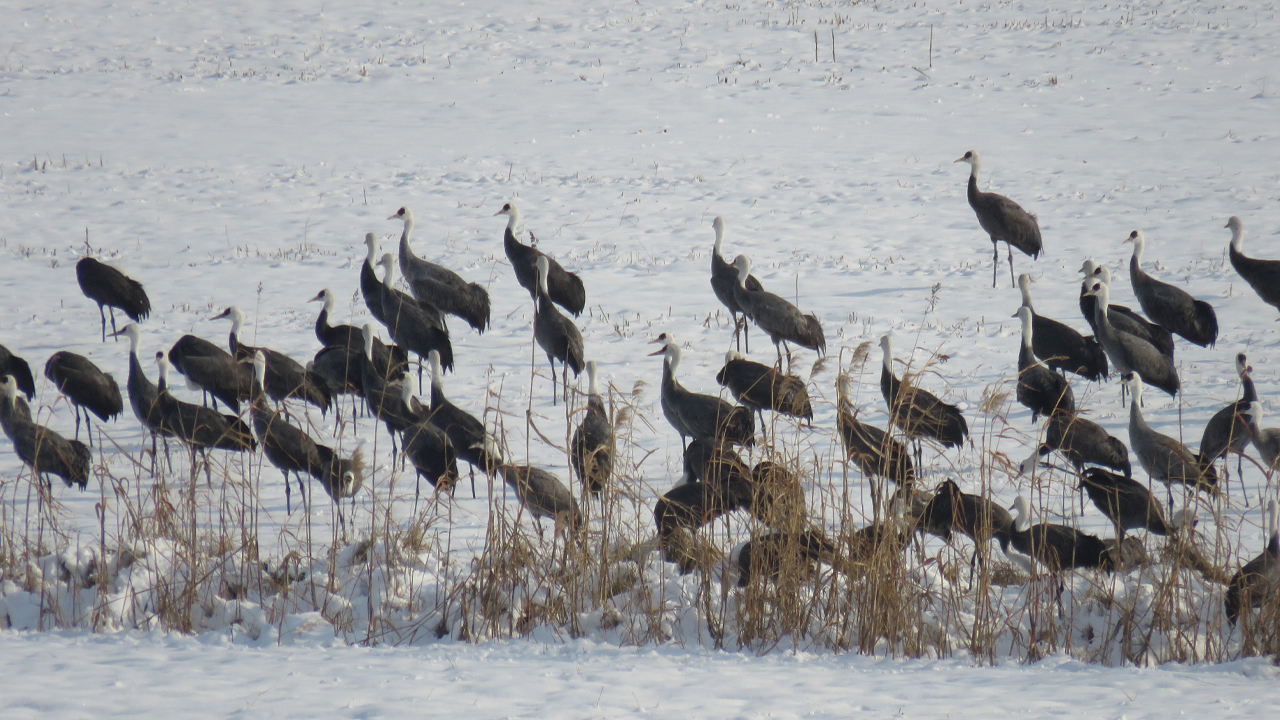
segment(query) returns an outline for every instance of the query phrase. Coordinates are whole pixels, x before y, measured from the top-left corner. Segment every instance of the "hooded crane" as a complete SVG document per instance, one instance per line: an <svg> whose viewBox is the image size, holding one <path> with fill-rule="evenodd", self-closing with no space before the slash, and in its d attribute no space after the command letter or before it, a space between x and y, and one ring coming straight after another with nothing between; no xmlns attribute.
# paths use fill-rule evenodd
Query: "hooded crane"
<svg viewBox="0 0 1280 720"><path fill-rule="evenodd" d="M907 437L917 441L917 464L922 463L922 451L918 442L922 438L930 438L949 448L961 446L968 435L968 425L958 407L943 402L929 392L913 386L905 379L901 380L894 374L892 345L889 335L881 337L880 345L883 353L880 387L890 415L890 423L899 427Z"/></svg>
<svg viewBox="0 0 1280 720"><path fill-rule="evenodd" d="M1259 608L1280 594L1280 513L1274 498L1267 504L1267 517L1270 527L1267 544L1263 552L1242 567L1231 579L1224 602L1224 610L1229 621L1235 627L1243 609L1250 608Z"/></svg>
<svg viewBox="0 0 1280 720"><path fill-rule="evenodd" d="M555 361L561 360L565 400L568 396L568 371L573 370L576 379L584 368L584 346L581 334L573 321L559 312L548 293L547 284L550 265L546 256L539 256L536 261L538 275L537 302L534 325L534 333L537 343L545 352L550 363L553 382L553 406L556 400L555 375Z"/></svg>
<svg viewBox="0 0 1280 720"><path fill-rule="evenodd" d="M1273 472L1280 464L1280 428L1262 428L1261 424L1264 419L1264 412L1261 402L1254 402L1247 408L1241 411L1248 423L1250 430L1252 443L1258 451L1263 461L1264 468L1269 472Z"/></svg>
<svg viewBox="0 0 1280 720"><path fill-rule="evenodd" d="M77 262L76 269L78 283L84 295L98 304L102 326L103 341L105 342L106 317L103 311L104 306L111 308L111 318L113 334L116 330L114 308L121 308L134 322L139 322L149 316L151 309L150 301L142 285L114 267L102 263L92 257L85 257Z"/></svg>
<svg viewBox="0 0 1280 720"><path fill-rule="evenodd" d="M570 459L574 472L590 493L597 493L604 489L612 474L614 445L613 431L597 382L597 363L593 360L585 363L589 379L589 391L584 416L572 435L570 446Z"/></svg>
<svg viewBox="0 0 1280 720"><path fill-rule="evenodd" d="M77 440L67 440L56 432L31 420L29 408L18 396L18 388L15 377L7 374L0 385L0 426L13 445L15 452L24 463L30 467L45 489L51 489L51 485L45 474L51 473L62 478L67 487L77 485L82 491L87 487L92 459L90 448Z"/></svg>
<svg viewBox="0 0 1280 720"><path fill-rule="evenodd" d="M214 398L214 411L219 399L238 416L240 411L239 402L251 399L252 385L252 368L240 363L228 352L210 341L189 334L183 336L173 345L168 354L168 360L177 371L185 376L190 389L203 391Z"/></svg>
<svg viewBox="0 0 1280 720"><path fill-rule="evenodd" d="M379 240L373 233L367 233L364 242L366 246L366 257L360 268L360 282L361 294L370 313L378 322L387 325L386 316L383 307L384 286L377 276L376 269L379 259Z"/></svg>
<svg viewBox="0 0 1280 720"><path fill-rule="evenodd" d="M745 320L739 325L739 314L744 313L737 300L735 290L738 284L738 270L722 256L721 250L725 232L725 220L721 217L716 217L713 222L713 228L715 232L715 240L711 257L711 277L710 282L714 293L719 301L730 311L734 324L734 338L738 338L740 333L747 334L748 325ZM760 291L764 288L756 277L750 275L747 280L747 288L752 291ZM749 337L746 337L746 348L749 353Z"/></svg>
<svg viewBox="0 0 1280 720"><path fill-rule="evenodd" d="M688 444L683 456L683 483L703 482L727 488L732 482L752 482L752 470L730 446L718 442L695 439Z"/></svg>
<svg viewBox="0 0 1280 720"><path fill-rule="evenodd" d="M452 403L445 395L443 385L443 372L440 367L439 353L433 351L428 357L432 369L429 420L443 431L449 439L458 458L467 462L472 468L472 488L474 497L474 468L478 467L487 475L491 475L503 461L498 441L493 435L487 432L483 423L472 415Z"/></svg>
<svg viewBox="0 0 1280 720"><path fill-rule="evenodd" d="M858 465L865 476L886 478L901 486L911 486L916 479L914 466L907 448L882 429L857 420L857 411L850 402L851 378L842 372L838 378L837 427L847 457Z"/></svg>
<svg viewBox="0 0 1280 720"><path fill-rule="evenodd" d="M536 248L536 238L531 247L520 243L515 235L520 225L521 213L514 203L506 203L495 215L507 215L509 219L504 234L504 245L506 254L513 267L518 283L528 291L531 297L537 298L537 269L536 262L539 257L548 257L549 268L547 286L550 299L575 316L580 315L586 304L585 288L581 279L577 274L567 272L559 263Z"/></svg>
<svg viewBox="0 0 1280 720"><path fill-rule="evenodd" d="M1033 350L1036 357L1045 362L1048 367L1073 373L1092 381L1105 380L1108 376L1108 365L1105 353L1094 337L1085 337L1065 324L1037 314L1032 303L1030 285L1033 281L1029 275L1022 274L1017 278L1022 298L1022 305L1031 311L1033 330Z"/></svg>
<svg viewBox="0 0 1280 720"><path fill-rule="evenodd" d="M1007 532L1008 542L1019 552L1034 559L1055 574L1078 568L1098 568L1107 552L1106 545L1097 537L1063 525L1048 523L1031 524L1029 503L1026 496L1019 494L1013 507L1015 512L1013 528ZM1010 559L1025 567L1026 565L1010 555Z"/></svg>
<svg viewBox="0 0 1280 720"><path fill-rule="evenodd" d="M1060 411L1050 415L1045 428L1045 440L1042 448L1058 451L1064 455L1078 473L1083 472L1085 465L1099 465L1119 471L1127 477L1131 477L1132 471L1128 448L1122 441L1110 435L1100 425L1075 413Z"/></svg>
<svg viewBox="0 0 1280 720"><path fill-rule="evenodd" d="M1152 344L1141 338L1117 330L1111 323L1106 309L1109 301L1108 285L1096 280L1088 293L1098 299L1095 310L1099 342L1105 350L1113 369L1122 376L1137 373L1141 380L1175 397L1180 388L1180 382L1172 359L1155 348Z"/></svg>
<svg viewBox="0 0 1280 720"><path fill-rule="evenodd" d="M1024 305L1017 310L1016 317L1020 318L1022 330L1021 343L1017 363L1018 369L1017 400L1032 411L1032 422L1037 422L1040 415L1050 415L1057 411L1075 412L1074 396L1070 386L1064 376L1054 373L1039 362L1033 354L1033 326L1031 309Z"/></svg>
<svg viewBox="0 0 1280 720"><path fill-rule="evenodd" d="M557 525L564 521L574 533L581 527L582 516L577 502L568 488L552 473L534 466L505 464L498 468L507 485L512 488L521 504L533 516L541 538L542 534L541 517L552 518Z"/></svg>
<svg viewBox="0 0 1280 720"><path fill-rule="evenodd" d="M1016 247L1025 254L1036 260L1043 249L1041 234L1036 216L1027 212L1013 200L998 194L978 191L977 177L981 166L979 155L973 151L969 151L955 162L967 162L971 167L967 188L968 202L975 213L983 230L987 232L993 244L993 288L996 287L996 276L998 269L998 241L1006 241L1012 282L1014 276L1012 248Z"/></svg>
<svg viewBox="0 0 1280 720"><path fill-rule="evenodd" d="M439 310L430 304L419 302L412 297L394 288L395 259L389 254L384 254L379 262L384 271L382 301L384 324L397 345L424 358L434 349L440 352L443 367L448 371L454 368L454 358L448 330L443 316ZM419 366L419 380L421 380L421 366Z"/></svg>
<svg viewBox="0 0 1280 720"><path fill-rule="evenodd" d="M13 354L4 346L0 344L0 379L6 375L14 377L17 387L26 397L28 401L33 399L35 394L34 378L27 362L22 358Z"/></svg>
<svg viewBox="0 0 1280 720"><path fill-rule="evenodd" d="M1180 288L1157 280L1142 270L1141 263L1145 245L1144 235L1135 229L1124 242L1134 245L1129 267L1133 291L1146 315L1163 328L1201 347L1209 347L1215 345L1218 334L1218 323L1215 311L1207 302L1196 300Z"/></svg>
<svg viewBox="0 0 1280 720"><path fill-rule="evenodd" d="M661 406L665 417L681 436L683 450L686 437L736 445L754 445L754 418L749 408L731 405L718 397L690 392L682 386L676 378L682 352L671 333L663 333L650 344L662 344L662 348L649 355L664 355L664 361L661 391Z"/></svg>
<svg viewBox="0 0 1280 720"><path fill-rule="evenodd" d="M424 476L437 492L443 491L451 494L458 480L457 454L450 440L443 430L430 422L429 411L421 406L408 383L402 383L402 401L410 411L413 421L403 431L402 447L406 457L415 467L417 479L415 486L415 503L420 494L420 480Z"/></svg>
<svg viewBox="0 0 1280 720"><path fill-rule="evenodd" d="M735 298L743 312L768 334L778 352L779 369L782 361L782 346L788 341L809 349L817 351L820 355L825 354L826 344L824 333L817 317L813 314L805 315L791 303L779 296L764 290L751 290L748 285L752 263L745 255L737 255L733 264L738 273L738 284L735 289ZM790 351L788 347L787 356L790 365Z"/></svg>
<svg viewBox="0 0 1280 720"><path fill-rule="evenodd" d="M45 376L69 399L76 409L76 439L78 440L81 413L83 408L89 443L92 447L92 439L89 412L99 417L102 422L108 422L123 411L123 400L117 383L111 375L103 372L86 357L66 351L59 351L51 356L45 365Z"/></svg>
<svg viewBox="0 0 1280 720"><path fill-rule="evenodd" d="M403 207L387 219L401 219L404 225L399 247L399 263L401 272L417 300L433 305L446 313L461 318L479 333L483 333L490 323L490 299L486 290L478 284L465 282L458 274L440 265L423 260L414 254L410 245L410 236L414 227L414 218L411 211Z"/></svg>
<svg viewBox="0 0 1280 720"><path fill-rule="evenodd" d="M1183 509L1175 514L1173 522L1167 522L1161 507L1147 487L1136 481L1098 468L1090 468L1081 475L1078 487L1086 492L1093 504L1115 524L1117 538L1124 539L1126 529L1144 529L1153 534L1164 536L1171 535L1183 527L1189 527L1194 521L1194 513Z"/></svg>
<svg viewBox="0 0 1280 720"><path fill-rule="evenodd" d="M317 444L322 473L319 477L322 487L335 504L341 528L345 531L345 521L341 504L342 499L355 496L363 486L364 462L361 447L357 447L351 458L342 457L326 445Z"/></svg>
<svg viewBox="0 0 1280 720"><path fill-rule="evenodd" d="M1221 408L1207 422L1202 434L1198 459L1201 466L1208 467L1232 451L1240 457L1252 438L1247 411L1259 399L1250 375L1251 369L1247 364L1247 356L1243 353L1237 353L1235 361L1235 368L1242 385L1242 395L1240 399ZM1242 468L1238 461L1238 475ZM1229 480L1229 469L1225 474Z"/></svg>
<svg viewBox="0 0 1280 720"><path fill-rule="evenodd" d="M708 483L688 483L677 485L659 498L654 508L654 517L657 528L658 540L665 561L677 563L682 574L686 574L697 567L700 559L689 533L736 509L748 509L752 506L754 491L750 481L739 479L725 486Z"/></svg>
<svg viewBox="0 0 1280 720"><path fill-rule="evenodd" d="M212 409L178 400L168 391L168 375L170 364L164 353L156 352L155 361L159 367L159 379L156 405L161 415L164 426L172 430L175 436L193 449L193 471L194 467L194 451L198 451L203 455L210 447L240 452L256 450L256 444L249 426L238 417L222 414Z"/></svg>
<svg viewBox="0 0 1280 720"><path fill-rule="evenodd" d="M923 511L921 519L922 525L949 542L954 531L969 536L976 546L971 559L971 573L970 580L981 550L994 538L1000 542L1003 551L1007 552L1010 534L1013 529L1014 522L1008 511L982 496L963 493L953 480L947 479L940 486Z"/></svg>
<svg viewBox="0 0 1280 720"><path fill-rule="evenodd" d="M1243 235L1241 219L1233 215L1224 226L1231 230L1232 236L1228 251L1230 261L1237 273L1245 279L1262 300L1280 310L1280 260L1270 260L1250 258L1243 254Z"/></svg>
<svg viewBox="0 0 1280 720"><path fill-rule="evenodd" d="M1167 330L1143 318L1140 314L1125 306L1108 304L1108 319L1117 330L1143 339L1152 344L1160 353L1174 359L1175 349L1172 334ZM1086 260L1080 271L1085 275L1080 292L1079 303L1081 312L1097 336L1097 299L1088 292L1096 281L1100 281L1109 288L1111 283L1111 273L1107 267L1095 265L1092 260Z"/></svg>
<svg viewBox="0 0 1280 720"><path fill-rule="evenodd" d="M759 577L766 581L775 581L781 576L783 567L799 568L802 576L807 578L815 574L817 563L823 563L846 573L850 568L834 543L818 530L809 529L798 532L774 532L748 540L736 551L737 584L739 588L747 587L753 579Z"/></svg>
<svg viewBox="0 0 1280 720"><path fill-rule="evenodd" d="M371 324L365 324L363 328L364 344L364 353L361 365L361 381L362 393L371 412L384 423L391 437L394 455L396 448L396 434L402 432L418 420L404 401L402 384L407 384L407 380L396 381L382 375L378 371L373 349L375 337Z"/></svg>
<svg viewBox="0 0 1280 720"><path fill-rule="evenodd" d="M731 350L726 353L725 365L715 376L719 384L728 388L738 402L761 414L766 409L797 418L812 420L813 412L805 383L796 376L783 374L772 367L749 360L739 353Z"/></svg>
<svg viewBox="0 0 1280 720"><path fill-rule="evenodd" d="M1143 468L1151 478L1166 484L1169 488L1169 501L1172 506L1172 486L1175 482L1214 494L1218 494L1218 478L1213 467L1200 465L1196 454L1175 439L1151 429L1144 420L1141 408L1142 383L1131 376L1121 381L1128 385L1131 393L1129 433L1131 445Z"/></svg>
<svg viewBox="0 0 1280 720"><path fill-rule="evenodd" d="M323 306L315 324L315 335L324 347L316 355L311 369L324 379L331 395L347 393L359 394L362 383L361 374L364 352L363 330L351 325L330 326L329 321L336 298L332 290L324 289L308 302L322 302ZM380 377L396 380L402 377L409 367L407 353L397 345L388 346L379 339L375 338L374 346L375 368Z"/></svg>
<svg viewBox="0 0 1280 720"><path fill-rule="evenodd" d="M232 319L232 328L229 335L229 346L234 358L239 362L252 362L257 352L263 352L266 363L266 377L264 388L267 394L273 401L281 402L287 398L295 398L316 406L324 413L332 404L327 384L321 376L309 371L296 361L280 352L266 348L252 347L239 341L245 318L243 311L233 305L211 319Z"/></svg>
<svg viewBox="0 0 1280 720"><path fill-rule="evenodd" d="M318 449L313 439L302 430L292 425L267 404L264 389L267 374L268 362L263 350L257 350L252 357L254 373L253 395L250 410L253 428L267 458L284 476L286 484L286 511L291 514L291 486L289 475L291 471L298 480L299 488L304 504L306 499L304 475L323 476L323 469Z"/></svg>
<svg viewBox="0 0 1280 720"><path fill-rule="evenodd" d="M174 430L167 426L157 403L158 388L147 376L141 363L139 351L141 330L136 323L129 323L117 333L129 337L130 343L129 376L127 382L127 392L129 396L131 408L137 418L148 431L152 440L153 476L157 450L157 437L164 439L167 460L169 456L168 438L174 436Z"/></svg>

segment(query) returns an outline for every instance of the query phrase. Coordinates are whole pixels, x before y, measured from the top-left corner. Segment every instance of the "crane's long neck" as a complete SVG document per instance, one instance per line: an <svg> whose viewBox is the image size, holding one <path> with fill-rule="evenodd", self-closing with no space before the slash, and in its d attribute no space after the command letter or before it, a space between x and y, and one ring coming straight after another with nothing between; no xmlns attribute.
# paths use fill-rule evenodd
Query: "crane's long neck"
<svg viewBox="0 0 1280 720"><path fill-rule="evenodd" d="M265 386L265 381L266 363L265 358L259 352L254 358L253 362L254 370L254 384L252 389L256 398L262 398L263 390Z"/></svg>
<svg viewBox="0 0 1280 720"><path fill-rule="evenodd" d="M129 334L130 342L130 353L132 358L136 359L140 357L139 353L140 347L140 334L135 327Z"/></svg>
<svg viewBox="0 0 1280 720"><path fill-rule="evenodd" d="M1019 277L1019 288L1022 300L1022 306L1032 309L1034 309L1030 289L1030 277L1024 274Z"/></svg>
<svg viewBox="0 0 1280 720"><path fill-rule="evenodd" d="M441 367L440 359L438 353L433 351L429 356L431 372L431 386L434 392L443 392L443 373Z"/></svg>
<svg viewBox="0 0 1280 720"><path fill-rule="evenodd" d="M372 233L366 234L366 242L367 250L366 263L371 267L375 266L377 261L377 255L379 248L377 237Z"/></svg>
<svg viewBox="0 0 1280 720"><path fill-rule="evenodd" d="M720 256L722 251L722 245L725 233L724 226L717 223L715 227L715 239L713 249L713 251L716 256Z"/></svg>
<svg viewBox="0 0 1280 720"><path fill-rule="evenodd" d="M1149 427L1145 421L1141 408L1142 386L1141 380L1138 379L1130 385L1130 422L1131 434L1135 428L1144 432L1149 431Z"/></svg>
<svg viewBox="0 0 1280 720"><path fill-rule="evenodd" d="M1109 291L1107 285L1103 284L1094 291L1095 303L1095 320L1099 327L1105 328L1106 332L1111 332L1111 326L1109 320Z"/></svg>
<svg viewBox="0 0 1280 720"><path fill-rule="evenodd" d="M243 327L244 319L243 315L237 312L232 314L232 326L231 333L232 337L237 339L239 338Z"/></svg>
<svg viewBox="0 0 1280 720"><path fill-rule="evenodd" d="M892 374L893 372L893 357L891 344L887 339L881 342L882 354L882 362L884 370Z"/></svg>
<svg viewBox="0 0 1280 720"><path fill-rule="evenodd" d="M682 354L680 348L674 344L669 344L667 347L666 359L673 379L676 377L680 363Z"/></svg>
<svg viewBox="0 0 1280 720"><path fill-rule="evenodd" d="M1024 312L1020 314L1022 336L1021 334L1023 347L1030 349L1033 344L1033 332L1032 319L1029 312Z"/></svg>
<svg viewBox="0 0 1280 720"><path fill-rule="evenodd" d="M979 158L975 157L968 163L971 165L970 180L976 185L981 163Z"/></svg>
<svg viewBox="0 0 1280 720"><path fill-rule="evenodd" d="M169 363L166 357L162 354L157 354L157 363L159 367L158 390L163 391L167 390L169 386L168 380L169 374Z"/></svg>
<svg viewBox="0 0 1280 720"><path fill-rule="evenodd" d="M321 323L327 326L335 304L334 298L332 292L326 292L322 307L320 319Z"/></svg>
<svg viewBox="0 0 1280 720"><path fill-rule="evenodd" d="M412 217L408 215L403 219L404 225L400 241L400 252L411 255L410 240L415 223Z"/></svg>
<svg viewBox="0 0 1280 720"><path fill-rule="evenodd" d="M737 271L739 286L746 291L747 288L747 283L750 273L750 265L745 263L744 263L737 266Z"/></svg>
<svg viewBox="0 0 1280 720"><path fill-rule="evenodd" d="M1132 240L1133 246L1132 261L1140 267L1142 262L1145 245L1144 237L1140 234L1137 234Z"/></svg>
<svg viewBox="0 0 1280 720"><path fill-rule="evenodd" d="M589 395L595 396L599 396L600 392L597 380L597 370L594 362L587 366L589 378Z"/></svg>
<svg viewBox="0 0 1280 720"><path fill-rule="evenodd" d="M383 263L385 273L383 279L384 288L393 289L394 285L393 281L394 279L394 267L392 263Z"/></svg>
<svg viewBox="0 0 1280 720"><path fill-rule="evenodd" d="M1026 532L1030 527L1031 523L1027 513L1026 502L1020 495L1019 498L1015 503L1014 509L1015 511L1014 526L1015 531L1021 533Z"/></svg>
<svg viewBox="0 0 1280 720"><path fill-rule="evenodd" d="M518 231L521 219L520 211L516 207L512 206L508 214L509 217L506 230L514 236Z"/></svg>
<svg viewBox="0 0 1280 720"><path fill-rule="evenodd" d="M373 350L374 346L374 338L370 328L366 325L363 335L365 356L368 361L372 362L374 359L374 354Z"/></svg>
<svg viewBox="0 0 1280 720"><path fill-rule="evenodd" d="M1237 253L1243 254L1242 244L1243 236L1242 228L1238 226L1231 227L1232 237L1230 243L1230 245L1234 250Z"/></svg>

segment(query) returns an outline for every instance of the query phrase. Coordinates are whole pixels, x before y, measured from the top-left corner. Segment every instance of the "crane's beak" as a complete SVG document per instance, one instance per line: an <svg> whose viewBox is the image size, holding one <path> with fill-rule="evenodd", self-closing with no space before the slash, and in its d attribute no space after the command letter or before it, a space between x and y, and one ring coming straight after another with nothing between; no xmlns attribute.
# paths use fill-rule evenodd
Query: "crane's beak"
<svg viewBox="0 0 1280 720"><path fill-rule="evenodd" d="M1009 317L1013 318L1017 318L1018 316L1018 312L1015 312L1014 314Z"/></svg>
<svg viewBox="0 0 1280 720"><path fill-rule="evenodd" d="M964 156L953 161L953 165L955 163L964 162L965 160Z"/></svg>
<svg viewBox="0 0 1280 720"><path fill-rule="evenodd" d="M230 308L217 315L210 318L210 320L224 319L230 316Z"/></svg>
<svg viewBox="0 0 1280 720"><path fill-rule="evenodd" d="M1125 244L1134 242L1134 234L1131 233L1130 235L1126 237L1122 244Z"/></svg>
<svg viewBox="0 0 1280 720"><path fill-rule="evenodd" d="M322 291L306 302L315 302L322 301L324 296L324 291Z"/></svg>
<svg viewBox="0 0 1280 720"><path fill-rule="evenodd" d="M387 218L388 220L401 219L402 219L400 215L398 214L393 214Z"/></svg>
<svg viewBox="0 0 1280 720"><path fill-rule="evenodd" d="M122 328L107 335L110 337L116 337L124 335L124 328Z"/></svg>
<svg viewBox="0 0 1280 720"><path fill-rule="evenodd" d="M503 210L498 210L500 211L495 212L493 216L497 217L495 216L506 214Z"/></svg>

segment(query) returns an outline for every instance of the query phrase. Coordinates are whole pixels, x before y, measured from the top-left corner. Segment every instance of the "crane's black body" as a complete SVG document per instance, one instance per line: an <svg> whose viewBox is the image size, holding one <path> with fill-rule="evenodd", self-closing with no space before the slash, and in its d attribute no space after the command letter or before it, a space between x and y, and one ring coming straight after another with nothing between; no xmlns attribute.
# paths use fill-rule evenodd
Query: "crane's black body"
<svg viewBox="0 0 1280 720"><path fill-rule="evenodd" d="M114 309L119 307L136 323L150 316L151 303L142 285L115 268L90 257L83 257L76 265L77 281L84 295L98 304L102 323L102 335L105 343L106 318L103 310L104 306L111 308L112 333L116 332Z"/></svg>
<svg viewBox="0 0 1280 720"><path fill-rule="evenodd" d="M1033 352L1032 310L1024 305L1018 312L1022 325L1022 339L1017 360L1018 374L1016 396L1019 402L1032 411L1032 422L1037 422L1040 415L1050 415L1058 411L1075 413L1075 401L1072 389L1064 376L1053 372L1038 361Z"/></svg>
<svg viewBox="0 0 1280 720"><path fill-rule="evenodd" d="M1188 293L1173 285L1157 280L1142 270L1141 263L1144 241L1140 231L1132 231L1129 240L1135 245L1129 266L1131 283L1135 294L1143 310L1152 321L1169 331L1201 347L1210 347L1216 343L1218 332L1218 323L1215 311L1209 303L1192 298Z"/></svg>
<svg viewBox="0 0 1280 720"><path fill-rule="evenodd" d="M550 364L553 383L553 406L556 400L555 377L555 365L558 359L562 364L564 393L567 401L568 387L568 371L573 370L576 379L585 368L585 351L582 336L574 321L560 313L548 292L549 260L544 256L537 259L538 280L534 328L535 340L544 351Z"/></svg>
<svg viewBox="0 0 1280 720"><path fill-rule="evenodd" d="M591 384L584 413L571 438L570 447L570 461L574 472L589 493L597 493L603 490L612 475L614 450L614 437L607 410L596 383L595 363L591 360L587 367Z"/></svg>
<svg viewBox="0 0 1280 720"><path fill-rule="evenodd" d="M734 406L717 397L692 392L684 388L674 376L680 360L680 350L674 339L668 333L664 333L655 341L663 344L665 348L653 354L665 354L661 390L661 405L664 415L681 436L683 442L686 438L701 439L713 442L723 442L735 445L754 445L755 419L750 409L742 406Z"/></svg>
<svg viewBox="0 0 1280 720"><path fill-rule="evenodd" d="M16 379L6 375L5 387L0 392L0 426L13 445L15 452L47 489L51 487L46 475L53 474L62 478L67 487L76 486L82 491L87 487L92 458L91 452L86 445L76 440L68 440L49 428L31 421L29 406L17 396Z"/></svg>
<svg viewBox="0 0 1280 720"><path fill-rule="evenodd" d="M1084 336L1068 325L1036 313L1030 295L1031 276L1022 273L1018 279L1022 297L1022 305L1031 311L1032 325L1032 348L1034 355L1052 369L1070 372L1092 381L1105 380L1109 374L1108 362L1104 351L1093 336Z"/></svg>
<svg viewBox="0 0 1280 720"><path fill-rule="evenodd" d="M1131 477L1132 469L1127 446L1120 440L1110 435L1099 425L1074 413L1060 411L1050 415L1045 428L1045 443L1047 447L1063 454L1078 472L1083 472L1085 465L1100 465L1121 472L1127 477Z"/></svg>
<svg viewBox="0 0 1280 720"><path fill-rule="evenodd" d="M1124 530L1141 529L1162 536L1170 535L1176 528L1167 522L1160 505L1146 486L1130 478L1124 477L1100 468L1090 468L1081 475L1079 484L1096 507L1116 525L1117 537L1124 537Z"/></svg>
<svg viewBox="0 0 1280 720"><path fill-rule="evenodd" d="M580 277L576 274L568 272L554 259L533 246L521 244L514 233L519 224L519 211L513 203L508 203L496 214L508 214L509 221L504 233L504 249L515 273L518 283L527 290L532 298L537 298L537 260L541 257L547 257L549 269L547 282L548 294L552 301L576 317L582 313L586 303L585 287Z"/></svg>
<svg viewBox="0 0 1280 720"><path fill-rule="evenodd" d="M1043 250L1042 237L1036 216L1027 212L1019 205L1007 197L995 193L981 192L978 188L977 178L980 167L979 155L975 152L969 151L955 162L965 162L971 165L967 188L968 202L975 213L983 230L987 232L993 244L993 289L996 285L996 276L998 269L998 241L1005 241L1008 248L1008 256L1012 281L1014 276L1012 248L1016 247L1025 254L1036 259Z"/></svg>
<svg viewBox="0 0 1280 720"><path fill-rule="evenodd" d="M220 400L237 415L240 410L239 402L251 399L252 390L252 371L248 365L239 363L230 353L208 340L191 335L183 335L168 352L168 360L178 372L186 376L189 381L213 397L216 411L216 401Z"/></svg>
<svg viewBox="0 0 1280 720"><path fill-rule="evenodd" d="M747 323L739 324L739 315L744 312L737 302L735 289L739 282L737 269L729 262L724 259L721 253L725 225L722 218L718 217L712 223L717 235L711 256L711 273L710 282L715 296L729 311L734 324L734 337L738 338L738 332L747 333ZM749 275L746 281L747 290L760 292L764 287L755 276ZM745 346L749 353L749 335Z"/></svg>
<svg viewBox="0 0 1280 720"><path fill-rule="evenodd" d="M490 299L487 291L477 283L468 283L452 270L438 264L429 262L418 257L413 253L410 243L410 238L414 225L413 214L406 208L402 207L390 219L399 219L405 222L399 245L399 263L402 274L409 285L415 298L422 302L438 308L443 312L461 318L481 334L488 327L490 320Z"/></svg>
<svg viewBox="0 0 1280 720"><path fill-rule="evenodd" d="M728 389L740 403L759 413L769 410L794 417L812 420L813 411L805 383L796 376L782 373L770 366L749 360L731 352L716 376L717 382Z"/></svg>
<svg viewBox="0 0 1280 720"><path fill-rule="evenodd" d="M927 391L913 386L895 375L891 366L893 359L889 337L883 336L881 342L883 357L880 387L889 412L891 424L898 426L911 439L928 438L938 442L946 448L960 447L968 435L968 427L963 415L956 406L945 403ZM920 451L916 462L920 461Z"/></svg>
<svg viewBox="0 0 1280 720"><path fill-rule="evenodd" d="M26 396L27 400L33 400L35 393L34 379L29 365L24 359L11 353L6 347L0 344L0 378L7 376L13 376L18 389Z"/></svg>
<svg viewBox="0 0 1280 720"><path fill-rule="evenodd" d="M1280 310L1280 260L1271 260L1252 258L1244 255L1242 245L1242 225L1239 218L1232 216L1226 226L1232 230L1233 235L1228 251L1230 262L1238 274L1248 282L1258 296L1266 303Z"/></svg>
<svg viewBox="0 0 1280 720"><path fill-rule="evenodd" d="M123 411L123 399L114 377L102 371L86 357L66 351L58 351L51 356L45 365L45 375L62 393L68 397L76 409L76 440L79 434L81 409L85 411L85 424L89 424L88 413L92 412L103 422L108 422ZM86 429L92 446L91 425Z"/></svg>

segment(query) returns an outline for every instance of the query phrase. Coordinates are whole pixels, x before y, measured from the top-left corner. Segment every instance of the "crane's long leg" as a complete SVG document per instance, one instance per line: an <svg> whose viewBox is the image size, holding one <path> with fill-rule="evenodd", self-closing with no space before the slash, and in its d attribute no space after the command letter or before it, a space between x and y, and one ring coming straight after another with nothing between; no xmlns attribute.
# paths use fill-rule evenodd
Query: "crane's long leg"
<svg viewBox="0 0 1280 720"><path fill-rule="evenodd" d="M993 289L997 288L998 263L999 259L998 254L998 243L994 238L992 239L993 245Z"/></svg>
<svg viewBox="0 0 1280 720"><path fill-rule="evenodd" d="M101 322L102 338L102 342L106 343L105 342L105 333L106 319L104 310L103 305L99 303L100 316Z"/></svg>
<svg viewBox="0 0 1280 720"><path fill-rule="evenodd" d="M563 399L567 404L568 400L568 382L567 375L569 367L567 362L562 362L562 385Z"/></svg>
<svg viewBox="0 0 1280 720"><path fill-rule="evenodd" d="M558 391L556 385L557 382L554 367L555 369L555 359L549 356L549 360L551 367L551 376L553 380L553 406L557 404L557 393Z"/></svg>
<svg viewBox="0 0 1280 720"><path fill-rule="evenodd" d="M111 322L113 330L113 334L115 337L115 341L119 343L119 337L116 325L116 320L114 316L114 306L109 308L111 318Z"/></svg>
<svg viewBox="0 0 1280 720"><path fill-rule="evenodd" d="M743 326L742 328L745 352L749 354L749 319L744 313L742 318Z"/></svg>
<svg viewBox="0 0 1280 720"><path fill-rule="evenodd" d="M734 326L734 338L738 352L742 350L741 328L738 323L738 313L731 311L731 315Z"/></svg>
<svg viewBox="0 0 1280 720"><path fill-rule="evenodd" d="M1011 242L1005 241L1008 249L1008 258L1011 275L1011 283L1013 287L1016 287L1016 280L1014 276L1014 268Z"/></svg>
<svg viewBox="0 0 1280 720"><path fill-rule="evenodd" d="M283 471L286 487L286 508L287 514L291 514L291 485L288 471Z"/></svg>
<svg viewBox="0 0 1280 720"><path fill-rule="evenodd" d="M89 447L93 447L91 419L89 415L89 411L85 408L84 413L84 418L88 443Z"/></svg>
<svg viewBox="0 0 1280 720"><path fill-rule="evenodd" d="M79 405L72 405L75 409L75 414L76 426L74 439L78 440L79 434L81 421L80 414L80 409Z"/></svg>

